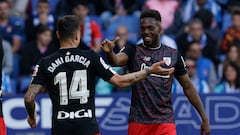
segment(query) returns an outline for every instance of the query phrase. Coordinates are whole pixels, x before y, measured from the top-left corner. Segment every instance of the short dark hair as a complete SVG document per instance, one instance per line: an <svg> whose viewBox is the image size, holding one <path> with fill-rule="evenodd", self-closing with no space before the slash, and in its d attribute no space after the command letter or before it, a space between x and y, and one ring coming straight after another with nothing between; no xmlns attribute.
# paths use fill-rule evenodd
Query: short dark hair
<svg viewBox="0 0 240 135"><path fill-rule="evenodd" d="M47 0L38 0L37 4L38 3L49 3L49 1Z"/></svg>
<svg viewBox="0 0 240 135"><path fill-rule="evenodd" d="M198 18L194 18L189 21L188 26L189 26L196 23L199 24L201 24L203 28L203 24L202 20L201 20Z"/></svg>
<svg viewBox="0 0 240 135"><path fill-rule="evenodd" d="M58 34L59 32L60 40L61 40L65 41L70 39L73 38L75 32L79 31L80 24L80 20L77 16L73 15L66 15L64 16L58 20L57 26Z"/></svg>
<svg viewBox="0 0 240 135"><path fill-rule="evenodd" d="M209 10L205 9L201 9L197 12L196 13L193 18L196 19L200 19L202 21L203 25L204 28L209 29L211 27L214 17L213 15Z"/></svg>
<svg viewBox="0 0 240 135"><path fill-rule="evenodd" d="M157 10L149 9L150 10L146 10L141 13L140 20L144 18L150 17L156 19L156 20L161 22L161 15Z"/></svg>
<svg viewBox="0 0 240 135"><path fill-rule="evenodd" d="M73 2L74 3L73 8L75 8L80 5L81 5L88 8L88 4L89 4L87 0L75 0L77 1Z"/></svg>
<svg viewBox="0 0 240 135"><path fill-rule="evenodd" d="M225 73L227 69L227 67L231 67L234 68L235 72L236 70L237 76L236 74L237 78L236 76L235 86L237 90L238 89L240 88L240 76L239 78L240 74L240 70L239 67L236 62L228 62L224 65L223 66L223 74L222 81L227 81L227 76L226 78Z"/></svg>
<svg viewBox="0 0 240 135"><path fill-rule="evenodd" d="M7 3L10 7L10 4L8 0L0 0L0 3Z"/></svg>
<svg viewBox="0 0 240 135"><path fill-rule="evenodd" d="M196 41L192 41L188 43L187 46L186 51L189 51L192 46L198 44L200 47L200 43Z"/></svg>
<svg viewBox="0 0 240 135"><path fill-rule="evenodd" d="M232 16L236 15L240 15L240 11L239 10L235 10L232 12Z"/></svg>
<svg viewBox="0 0 240 135"><path fill-rule="evenodd" d="M46 31L51 31L51 30L47 25L43 25L41 24L37 26L37 35L41 34Z"/></svg>

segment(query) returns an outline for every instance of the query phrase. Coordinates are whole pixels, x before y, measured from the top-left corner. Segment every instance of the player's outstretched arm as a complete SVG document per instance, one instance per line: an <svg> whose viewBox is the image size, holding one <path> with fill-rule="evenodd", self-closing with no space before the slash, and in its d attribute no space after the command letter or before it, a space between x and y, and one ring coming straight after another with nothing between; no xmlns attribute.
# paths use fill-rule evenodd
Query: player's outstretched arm
<svg viewBox="0 0 240 135"><path fill-rule="evenodd" d="M24 98L25 106L26 109L28 114L28 120L27 118L28 124L29 124L31 128L35 128L36 126L36 122L35 107L35 99L36 95L44 91L45 91L45 87L43 85L31 84L28 89L26 93Z"/></svg>
<svg viewBox="0 0 240 135"><path fill-rule="evenodd" d="M162 68L161 65L164 64L164 61L160 61L160 62L155 63L149 68L144 69L146 70L137 71L139 72L134 72L129 74L121 75L116 74L108 81L113 84L120 88L129 86L147 77L148 75L153 74L159 74L163 75L172 74L174 72L174 68L168 68L170 69Z"/></svg>
<svg viewBox="0 0 240 135"><path fill-rule="evenodd" d="M182 85L184 92L184 93L187 97L188 99L198 112L200 115L202 119L201 131L201 135L207 134L205 135L210 135L210 127L207 115L206 115L203 105L199 96L188 75L189 74L185 74L185 75L180 76L177 78L181 85Z"/></svg>
<svg viewBox="0 0 240 135"><path fill-rule="evenodd" d="M102 42L101 45L101 49L106 53L109 64L113 66L122 66L126 65L128 60L128 56L124 53L120 52L121 53L115 54L113 51L113 49L119 39L119 37L116 37L113 41L107 40L107 39Z"/></svg>

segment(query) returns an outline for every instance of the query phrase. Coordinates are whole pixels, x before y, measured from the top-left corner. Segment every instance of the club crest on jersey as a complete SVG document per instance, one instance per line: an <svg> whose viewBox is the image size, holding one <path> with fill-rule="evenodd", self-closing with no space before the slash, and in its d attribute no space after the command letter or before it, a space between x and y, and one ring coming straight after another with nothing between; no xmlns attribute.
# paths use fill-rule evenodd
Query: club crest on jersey
<svg viewBox="0 0 240 135"><path fill-rule="evenodd" d="M150 61L151 59L151 57L147 56L146 56L142 59L145 61Z"/></svg>
<svg viewBox="0 0 240 135"><path fill-rule="evenodd" d="M163 60L167 66L170 66L171 64L171 57L163 57Z"/></svg>

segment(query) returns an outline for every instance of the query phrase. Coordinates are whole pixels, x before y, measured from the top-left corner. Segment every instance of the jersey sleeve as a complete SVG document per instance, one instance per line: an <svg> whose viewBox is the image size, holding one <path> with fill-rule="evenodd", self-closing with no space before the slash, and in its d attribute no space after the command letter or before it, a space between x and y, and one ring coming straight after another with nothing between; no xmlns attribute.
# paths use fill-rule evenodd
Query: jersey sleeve
<svg viewBox="0 0 240 135"><path fill-rule="evenodd" d="M176 62L174 74L176 77L179 76L186 74L187 72L185 67L186 67L183 57L178 53L177 56L177 62Z"/></svg>
<svg viewBox="0 0 240 135"><path fill-rule="evenodd" d="M127 44L120 52L121 52L125 53L128 57L129 60L128 61L132 60L134 58L136 50L136 46L134 45Z"/></svg>
<svg viewBox="0 0 240 135"><path fill-rule="evenodd" d="M35 67L33 73L32 77L33 77L31 84L38 84L42 85L46 84L46 74L44 70L44 68L43 59L39 60L39 61Z"/></svg>
<svg viewBox="0 0 240 135"><path fill-rule="evenodd" d="M110 80L113 75L117 73L110 67L110 66L106 64L102 57L101 57L96 54L94 56L94 62L93 67L97 75L102 78L102 79L106 81Z"/></svg>

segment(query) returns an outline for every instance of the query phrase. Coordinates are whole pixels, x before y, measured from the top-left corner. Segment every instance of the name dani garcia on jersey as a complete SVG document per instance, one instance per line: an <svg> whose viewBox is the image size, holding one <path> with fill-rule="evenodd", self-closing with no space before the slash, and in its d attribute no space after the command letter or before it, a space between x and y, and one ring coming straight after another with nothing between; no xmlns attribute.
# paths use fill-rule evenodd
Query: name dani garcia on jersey
<svg viewBox="0 0 240 135"><path fill-rule="evenodd" d="M77 62L82 64L87 67L90 65L91 61L84 57L85 56L73 55L67 55L64 57L60 57L56 59L53 63L52 62L48 68L47 68L49 72L53 73L57 67L65 63L72 62Z"/></svg>

